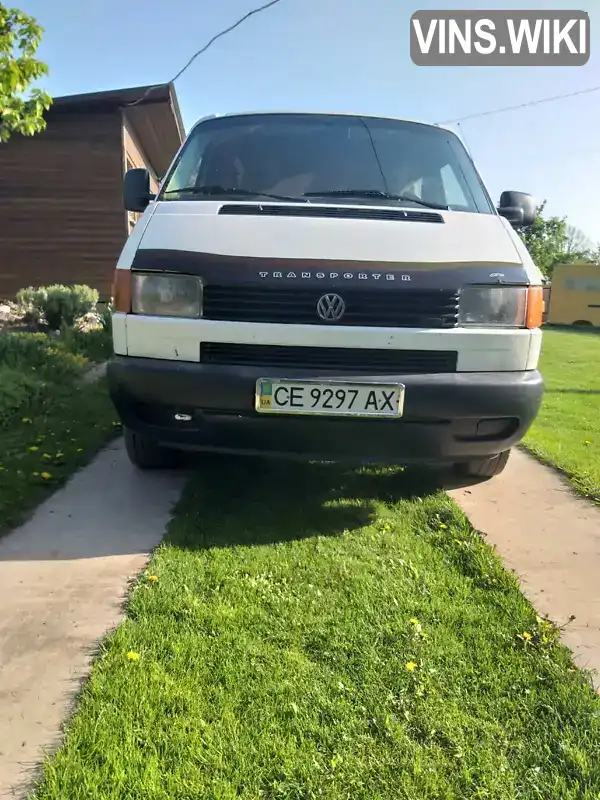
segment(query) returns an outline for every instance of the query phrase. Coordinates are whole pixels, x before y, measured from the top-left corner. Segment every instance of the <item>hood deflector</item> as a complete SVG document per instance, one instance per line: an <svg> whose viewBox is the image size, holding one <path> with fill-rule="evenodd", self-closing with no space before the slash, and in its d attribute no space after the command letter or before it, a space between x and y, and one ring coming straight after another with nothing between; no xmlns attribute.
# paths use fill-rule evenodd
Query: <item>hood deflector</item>
<svg viewBox="0 0 600 800"><path fill-rule="evenodd" d="M237 204L233 203L223 205L219 210L219 215L290 217L312 218L357 219L387 221L402 221L444 224L444 219L441 214L424 211L390 208L386 208L339 206L321 206L303 203L287 205L252 203Z"/></svg>

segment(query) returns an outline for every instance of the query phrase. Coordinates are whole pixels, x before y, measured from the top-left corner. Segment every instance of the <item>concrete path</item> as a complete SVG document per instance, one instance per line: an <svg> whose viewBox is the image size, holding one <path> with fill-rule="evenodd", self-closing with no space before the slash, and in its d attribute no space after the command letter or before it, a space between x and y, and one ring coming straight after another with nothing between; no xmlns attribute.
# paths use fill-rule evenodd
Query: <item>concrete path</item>
<svg viewBox="0 0 600 800"><path fill-rule="evenodd" d="M129 465L121 439L102 452L91 465L74 476L68 484L40 507L30 521L0 541L0 798L24 797L46 748L52 750L60 741L60 727L86 674L98 640L121 620L123 599L129 580L143 568L150 551L161 540L173 505L178 499L186 477L183 473L140 474Z"/></svg>
<svg viewBox="0 0 600 800"><path fill-rule="evenodd" d="M575 495L571 486L558 473L542 465L523 451L515 450L504 473L490 481L468 489L460 489L449 492L469 517L474 527L485 534L489 543L495 544L507 567L514 569L520 578L524 592L538 610L560 625L565 624L573 614L576 618L565 627L563 640L573 651L577 665L597 671L596 686L600 688L600 508Z"/></svg>

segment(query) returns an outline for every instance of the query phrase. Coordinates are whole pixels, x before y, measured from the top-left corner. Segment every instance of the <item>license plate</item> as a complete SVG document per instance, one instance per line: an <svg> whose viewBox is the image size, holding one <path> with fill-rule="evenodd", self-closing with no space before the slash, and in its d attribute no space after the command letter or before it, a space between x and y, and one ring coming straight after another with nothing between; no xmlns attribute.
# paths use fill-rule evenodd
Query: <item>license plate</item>
<svg viewBox="0 0 600 800"><path fill-rule="evenodd" d="M378 384L307 380L300 381L265 379L258 379L256 386L255 408L258 413L332 416L343 417L349 416L360 417L397 418L402 417L405 387L400 384Z"/></svg>

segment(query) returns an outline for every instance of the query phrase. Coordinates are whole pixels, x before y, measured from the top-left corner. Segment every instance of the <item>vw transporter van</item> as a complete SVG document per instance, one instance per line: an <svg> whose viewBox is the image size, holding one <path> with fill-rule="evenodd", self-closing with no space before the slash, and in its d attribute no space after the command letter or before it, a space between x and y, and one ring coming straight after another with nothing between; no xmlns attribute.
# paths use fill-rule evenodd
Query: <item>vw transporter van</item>
<svg viewBox="0 0 600 800"><path fill-rule="evenodd" d="M141 469L166 465L178 449L325 460L451 466L468 478L489 478L503 471L511 448L520 441L537 415L544 387L538 368L543 306L542 276L514 229L532 224L536 210L530 194L504 191L496 208L463 144L453 132L435 125L361 115L306 113L247 113L202 119L191 131L154 196L145 170L130 170L124 180L125 209L143 213L123 249L116 268L113 323L114 355L108 369L111 394L123 424L129 458Z"/></svg>

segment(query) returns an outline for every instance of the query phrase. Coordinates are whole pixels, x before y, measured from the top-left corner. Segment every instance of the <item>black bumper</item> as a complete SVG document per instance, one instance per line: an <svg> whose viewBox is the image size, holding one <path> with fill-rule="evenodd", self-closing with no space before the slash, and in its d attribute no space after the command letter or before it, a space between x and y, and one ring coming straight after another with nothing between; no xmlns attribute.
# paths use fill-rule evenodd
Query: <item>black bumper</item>
<svg viewBox="0 0 600 800"><path fill-rule="evenodd" d="M382 376L360 376L361 380L385 383L401 382L406 388L403 418L398 420L357 419L260 415L254 409L255 382L260 377L299 379L326 377L356 381L357 375L346 376L316 370L310 374L277 368L268 370L250 367L213 366L194 363L116 356L109 362L108 373L111 396L124 426L166 445L178 448L305 458L316 460L338 460L433 464L449 463L498 453L520 442L537 415L543 394L543 381L539 372L470 373ZM192 416L191 421L175 421L176 412Z"/></svg>

